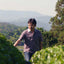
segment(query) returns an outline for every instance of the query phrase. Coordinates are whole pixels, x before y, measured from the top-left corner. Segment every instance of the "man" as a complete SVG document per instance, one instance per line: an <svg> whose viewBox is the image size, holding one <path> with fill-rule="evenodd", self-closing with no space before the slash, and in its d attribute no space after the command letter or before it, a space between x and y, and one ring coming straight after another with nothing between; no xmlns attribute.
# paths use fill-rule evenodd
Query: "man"
<svg viewBox="0 0 64 64"><path fill-rule="evenodd" d="M14 46L16 46L20 41L24 39L25 40L24 47L24 51L25 59L27 62L27 64L30 64L29 60L30 60L32 55L37 51L41 50L42 46L42 35L40 31L36 29L35 30L36 24L36 20L32 18L30 20L29 18L28 25L28 29L24 30L20 36L20 38L15 42Z"/></svg>

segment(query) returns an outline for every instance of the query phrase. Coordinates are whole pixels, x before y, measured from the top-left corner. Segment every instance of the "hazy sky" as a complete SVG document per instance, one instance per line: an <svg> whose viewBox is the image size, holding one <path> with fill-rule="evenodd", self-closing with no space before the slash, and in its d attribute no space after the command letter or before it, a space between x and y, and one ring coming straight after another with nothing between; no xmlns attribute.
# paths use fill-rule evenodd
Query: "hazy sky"
<svg viewBox="0 0 64 64"><path fill-rule="evenodd" d="M57 0L0 0L0 10L12 10L25 11L33 11L38 12L45 15L54 16L56 14L55 9L56 4Z"/></svg>

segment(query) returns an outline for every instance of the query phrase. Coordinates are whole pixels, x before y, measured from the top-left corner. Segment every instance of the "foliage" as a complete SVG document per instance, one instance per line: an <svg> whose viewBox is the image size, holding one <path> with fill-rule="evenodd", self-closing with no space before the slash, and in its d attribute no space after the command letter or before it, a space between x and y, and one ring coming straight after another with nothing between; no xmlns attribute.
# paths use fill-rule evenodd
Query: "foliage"
<svg viewBox="0 0 64 64"><path fill-rule="evenodd" d="M17 48L13 46L11 42L6 39L5 36L4 37L1 33L0 36L0 64L25 64L25 62L24 58L22 54Z"/></svg>
<svg viewBox="0 0 64 64"><path fill-rule="evenodd" d="M55 30L59 31L63 31L64 29L64 0L58 0L58 2L56 4L56 12L57 12L56 16L50 19L50 20L52 24L52 29L50 30L55 31Z"/></svg>
<svg viewBox="0 0 64 64"><path fill-rule="evenodd" d="M62 45L63 43L64 45L64 0L58 0L56 4L56 12L57 12L56 16L50 19L50 23L52 24L51 28L52 27L50 31L54 33L55 34L54 37L56 37L58 41L58 44Z"/></svg>
<svg viewBox="0 0 64 64"><path fill-rule="evenodd" d="M22 31L26 29L28 27L21 27L14 25L6 23L0 23L0 33L4 34L6 37L8 39L14 43L19 37Z"/></svg>
<svg viewBox="0 0 64 64"><path fill-rule="evenodd" d="M53 46L58 43L58 41L56 37L54 37L54 33L50 31L49 32L45 31L43 33L42 31L43 39L43 48L45 48Z"/></svg>
<svg viewBox="0 0 64 64"><path fill-rule="evenodd" d="M35 53L32 57L30 61L33 63L31 64L64 64L64 44L63 46L59 45L59 46L50 47L45 49L43 49L39 51L35 52Z"/></svg>
<svg viewBox="0 0 64 64"><path fill-rule="evenodd" d="M41 33L45 31L44 30L43 28L37 28L39 27L35 28L38 29Z"/></svg>
<svg viewBox="0 0 64 64"><path fill-rule="evenodd" d="M58 41L60 44L64 44L64 31L63 31L61 32L60 32L59 36Z"/></svg>

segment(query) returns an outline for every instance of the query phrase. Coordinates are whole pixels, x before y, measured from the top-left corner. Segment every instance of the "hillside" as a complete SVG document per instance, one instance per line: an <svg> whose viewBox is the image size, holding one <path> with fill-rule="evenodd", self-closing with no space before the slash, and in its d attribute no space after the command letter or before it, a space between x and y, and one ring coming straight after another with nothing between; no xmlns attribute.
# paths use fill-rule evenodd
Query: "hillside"
<svg viewBox="0 0 64 64"><path fill-rule="evenodd" d="M7 39L12 40L10 41L15 42L19 37L22 31L26 29L26 27L20 27L12 24L6 23L4 23L0 22L0 33L1 33L5 35Z"/></svg>
<svg viewBox="0 0 64 64"><path fill-rule="evenodd" d="M5 22L6 23L0 22L0 32L6 34L4 33L12 32L17 29L19 28L19 27L12 24L7 23Z"/></svg>
<svg viewBox="0 0 64 64"><path fill-rule="evenodd" d="M27 26L27 22L29 18L36 18L37 22L37 27L42 27L47 30L50 30L51 26L49 23L51 16L46 16L41 14L37 12L29 11L8 11L0 10L0 22L6 22L17 25L18 26Z"/></svg>

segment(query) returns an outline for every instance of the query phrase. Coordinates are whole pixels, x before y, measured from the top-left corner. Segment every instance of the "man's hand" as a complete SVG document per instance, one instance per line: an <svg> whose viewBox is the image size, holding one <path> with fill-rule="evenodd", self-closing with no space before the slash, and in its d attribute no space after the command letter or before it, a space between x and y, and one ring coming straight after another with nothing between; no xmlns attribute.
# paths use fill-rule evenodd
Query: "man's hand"
<svg viewBox="0 0 64 64"><path fill-rule="evenodd" d="M17 46L17 45L20 41L20 39L18 39L14 44L13 46Z"/></svg>

